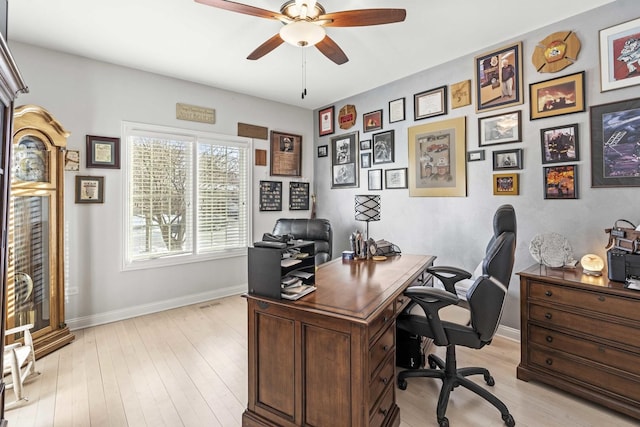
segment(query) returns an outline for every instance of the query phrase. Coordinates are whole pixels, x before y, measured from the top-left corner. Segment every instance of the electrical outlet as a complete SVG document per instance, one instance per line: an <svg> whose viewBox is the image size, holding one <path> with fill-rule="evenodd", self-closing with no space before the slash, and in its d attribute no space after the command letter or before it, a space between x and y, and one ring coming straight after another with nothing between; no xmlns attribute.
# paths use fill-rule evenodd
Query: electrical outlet
<svg viewBox="0 0 640 427"><path fill-rule="evenodd" d="M66 295L77 295L79 293L79 289L76 287L71 287L66 290Z"/></svg>

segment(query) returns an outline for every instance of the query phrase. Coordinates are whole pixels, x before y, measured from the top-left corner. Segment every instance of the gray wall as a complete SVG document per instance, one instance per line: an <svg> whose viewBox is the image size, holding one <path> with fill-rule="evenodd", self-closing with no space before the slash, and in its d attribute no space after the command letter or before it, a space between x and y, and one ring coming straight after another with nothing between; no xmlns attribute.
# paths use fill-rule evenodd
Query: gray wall
<svg viewBox="0 0 640 427"><path fill-rule="evenodd" d="M639 201L640 190L636 188L591 188L589 106L638 97L640 92L639 86L601 93L600 84L598 34L599 30L640 16L640 3L636 0L619 0L611 4L510 40L499 40L481 52L471 52L466 56L362 94L334 102L337 111L346 104L356 105L359 119L353 128L343 131L339 129L336 134L359 130L360 140L371 139L373 133L362 133L362 113L383 109L384 130L395 129L395 163L382 165L383 169L408 167L407 129L412 126L457 117L466 117L468 151L478 149L478 118L521 109L523 120L523 142L484 147L487 160L467 163L467 197L409 197L408 190L382 190L381 194L382 212L381 221L369 223L370 235L376 239L383 238L398 244L404 253L425 253L437 255L438 265L456 265L472 271L480 260L491 233L491 219L497 206L508 202L514 206L518 217L518 237L516 259L503 325L519 329L519 283L516 273L535 263L528 250L530 240L538 233L558 232L566 236L572 245L576 259L587 253L595 253L604 257L607 237L602 230L621 217L640 223ZM475 111L475 93L472 105L449 111L449 115L413 122L413 95L426 90L474 78L474 57L517 41L523 42L524 104L477 115ZM544 200L540 142L540 128L579 123L580 158L578 164L579 200ZM367 189L367 169L360 170L360 188L331 189L330 157L315 159L315 180L318 197L318 216L330 218L334 228L334 255L348 248L348 235L357 228L364 229L364 224L354 221L354 194L371 193ZM585 70L587 112L529 121L529 84L578 72ZM538 42L553 32L575 30L583 45L576 63L557 73L537 73L531 62L532 53ZM509 148L524 148L524 168L520 172L520 196L494 196L492 188L492 151ZM388 124L388 102L401 97L406 97L406 121ZM446 35L434 41L432 34L425 32L424 54L428 56L429 44L445 42ZM316 138L316 145L330 144L330 137ZM319 130L315 119L315 136ZM464 31L453 26L451 31Z"/></svg>

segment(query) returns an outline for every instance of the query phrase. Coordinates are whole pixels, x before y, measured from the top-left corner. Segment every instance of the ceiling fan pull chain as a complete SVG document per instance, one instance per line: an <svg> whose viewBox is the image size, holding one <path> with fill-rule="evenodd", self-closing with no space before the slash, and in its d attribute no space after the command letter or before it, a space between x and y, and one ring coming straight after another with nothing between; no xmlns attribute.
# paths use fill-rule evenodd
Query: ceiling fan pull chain
<svg viewBox="0 0 640 427"><path fill-rule="evenodd" d="M306 49L302 47L301 51L302 63L302 94L301 96L303 100L307 94L306 83Z"/></svg>

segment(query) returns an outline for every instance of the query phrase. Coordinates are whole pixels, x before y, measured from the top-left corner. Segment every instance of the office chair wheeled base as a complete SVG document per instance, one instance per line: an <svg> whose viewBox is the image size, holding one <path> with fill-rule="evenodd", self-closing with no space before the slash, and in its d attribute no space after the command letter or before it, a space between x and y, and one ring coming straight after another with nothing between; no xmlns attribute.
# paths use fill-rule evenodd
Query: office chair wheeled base
<svg viewBox="0 0 640 427"><path fill-rule="evenodd" d="M442 380L443 384L440 393L437 406L437 419L440 427L449 427L449 422L445 415L451 391L458 386L462 386L470 390L486 400L500 411L502 419L508 427L515 427L515 421L505 404L492 394L472 381L466 378L466 376L478 374L483 375L485 381L489 386L493 386L495 382L493 378L485 368L465 368L457 369L456 363L455 346L450 344L446 349L446 364L442 359L434 355L428 355L428 362L431 369L422 369L406 370L399 373L397 382L398 386L401 390L406 390L407 386L406 378L413 377L419 377L438 378Z"/></svg>

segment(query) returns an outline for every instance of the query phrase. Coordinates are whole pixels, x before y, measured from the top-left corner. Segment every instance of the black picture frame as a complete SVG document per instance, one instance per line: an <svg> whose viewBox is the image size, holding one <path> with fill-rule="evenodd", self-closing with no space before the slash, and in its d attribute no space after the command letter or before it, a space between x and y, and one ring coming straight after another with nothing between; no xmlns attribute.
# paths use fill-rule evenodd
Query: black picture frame
<svg viewBox="0 0 640 427"><path fill-rule="evenodd" d="M368 140L364 140L360 141L360 150L362 151L371 149L371 139L366 139Z"/></svg>
<svg viewBox="0 0 640 427"><path fill-rule="evenodd" d="M396 168L394 169L385 169L385 189L404 189L408 188L408 168Z"/></svg>
<svg viewBox="0 0 640 427"><path fill-rule="evenodd" d="M414 119L415 121L447 114L447 85L414 94Z"/></svg>
<svg viewBox="0 0 640 427"><path fill-rule="evenodd" d="M476 113L522 104L524 96L523 89L522 42L517 42L474 57ZM503 66L512 68L509 74L503 72ZM512 75L503 81L503 75ZM508 94L510 86L511 95ZM502 64L503 60L507 62Z"/></svg>
<svg viewBox="0 0 640 427"><path fill-rule="evenodd" d="M103 168L120 169L120 138L116 138L91 135L86 135L86 168Z"/></svg>
<svg viewBox="0 0 640 427"><path fill-rule="evenodd" d="M509 149L507 150L497 150L492 152L493 158L493 170L496 171L503 170L507 170L522 169L523 161L523 149Z"/></svg>
<svg viewBox="0 0 640 427"><path fill-rule="evenodd" d="M293 181L289 183L289 210L296 211L304 211L309 210L310 186L309 182L297 182Z"/></svg>
<svg viewBox="0 0 640 427"><path fill-rule="evenodd" d="M578 166L574 164L569 165L556 165L543 167L544 193L544 199L578 199Z"/></svg>
<svg viewBox="0 0 640 427"><path fill-rule="evenodd" d="M259 211L282 211L282 181L273 181L261 180L259 184Z"/></svg>
<svg viewBox="0 0 640 427"><path fill-rule="evenodd" d="M585 79L585 71L576 73L529 84L530 100L530 120L552 117L581 112L585 112L586 106Z"/></svg>
<svg viewBox="0 0 640 427"><path fill-rule="evenodd" d="M522 141L522 112L519 110L478 118L478 141L480 147L484 146L520 142Z"/></svg>
<svg viewBox="0 0 640 427"><path fill-rule="evenodd" d="M359 186L359 152L358 141L359 131L339 135L331 137L331 188L346 188Z"/></svg>
<svg viewBox="0 0 640 427"><path fill-rule="evenodd" d="M360 156L360 166L362 169L366 169L371 167L371 154L372 153L369 152L365 153L361 153Z"/></svg>
<svg viewBox="0 0 640 427"><path fill-rule="evenodd" d="M469 162L480 161L485 160L485 150L483 149L481 150L476 150L468 151L467 154L467 162Z"/></svg>
<svg viewBox="0 0 640 427"><path fill-rule="evenodd" d="M390 101L389 102L389 123L393 123L405 120L405 110L406 112L405 103L405 98L403 97Z"/></svg>
<svg viewBox="0 0 640 427"><path fill-rule="evenodd" d="M541 129L540 131L541 153L542 164L558 163L580 161L578 126L577 122L575 124L570 124Z"/></svg>
<svg viewBox="0 0 640 427"><path fill-rule="evenodd" d="M373 164L393 163L395 160L395 149L394 130L390 130L382 132L373 135Z"/></svg>
<svg viewBox="0 0 640 427"><path fill-rule="evenodd" d="M328 157L328 145L322 145L317 147L317 157L319 158L324 157Z"/></svg>
<svg viewBox="0 0 640 427"><path fill-rule="evenodd" d="M382 169L370 169L368 172L368 191L379 191L383 190L383 178Z"/></svg>

